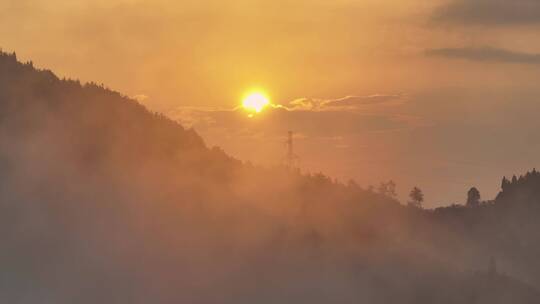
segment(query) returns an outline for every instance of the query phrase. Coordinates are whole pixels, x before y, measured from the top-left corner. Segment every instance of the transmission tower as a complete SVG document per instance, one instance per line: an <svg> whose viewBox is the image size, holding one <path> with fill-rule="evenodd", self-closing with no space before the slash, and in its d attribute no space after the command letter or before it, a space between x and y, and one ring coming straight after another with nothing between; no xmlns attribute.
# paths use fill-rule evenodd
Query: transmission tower
<svg viewBox="0 0 540 304"><path fill-rule="evenodd" d="M294 135L292 131L288 131L288 135L286 143L287 147L287 151L285 163L288 168L292 168L296 167L298 160L298 156L294 154L294 148L293 135Z"/></svg>

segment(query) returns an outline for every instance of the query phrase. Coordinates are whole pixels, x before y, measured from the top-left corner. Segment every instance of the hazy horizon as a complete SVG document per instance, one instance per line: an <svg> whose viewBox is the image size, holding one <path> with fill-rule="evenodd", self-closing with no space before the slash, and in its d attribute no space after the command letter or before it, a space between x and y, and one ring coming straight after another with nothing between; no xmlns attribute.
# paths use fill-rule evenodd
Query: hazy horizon
<svg viewBox="0 0 540 304"><path fill-rule="evenodd" d="M395 1L356 0L324 1L234 1L225 3L211 0L183 2L123 0L101 1L34 0L2 0L0 4L0 44L6 51L16 51L22 60L34 60L37 66L51 69L62 76L101 83L139 100L149 108L195 128L209 144L221 146L234 157L266 165L278 163L285 152L282 143L288 129L298 133L297 148L303 171L322 172L345 181L351 178L366 186L392 179L396 181L402 200L414 184L424 188L428 206L465 202L467 189L476 185L486 199L493 198L499 190L496 186L502 177L540 166L540 123L534 114L539 108L540 89L535 81L540 75L540 57L538 4L530 0L512 2L480 0ZM273 103L288 107L292 111L266 111L256 119L244 120L231 110L240 105L243 94L256 87L266 91ZM510 148L500 148L502 138ZM332 107L318 105L335 102Z"/></svg>

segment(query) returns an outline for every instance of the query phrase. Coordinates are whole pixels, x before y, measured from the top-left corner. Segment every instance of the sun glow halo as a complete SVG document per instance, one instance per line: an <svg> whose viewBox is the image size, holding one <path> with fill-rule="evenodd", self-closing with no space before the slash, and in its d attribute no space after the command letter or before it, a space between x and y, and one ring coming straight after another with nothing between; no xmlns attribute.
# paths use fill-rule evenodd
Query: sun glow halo
<svg viewBox="0 0 540 304"><path fill-rule="evenodd" d="M243 100L242 105L243 108L247 111L253 114L255 113L259 113L270 104L269 98L264 93L260 92L252 92L248 94L247 94Z"/></svg>

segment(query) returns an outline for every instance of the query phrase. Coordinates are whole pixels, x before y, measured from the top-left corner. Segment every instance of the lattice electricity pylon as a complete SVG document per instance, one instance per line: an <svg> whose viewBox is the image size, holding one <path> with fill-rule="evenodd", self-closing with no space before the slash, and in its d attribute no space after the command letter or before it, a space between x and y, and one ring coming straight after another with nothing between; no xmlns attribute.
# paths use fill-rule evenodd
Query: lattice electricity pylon
<svg viewBox="0 0 540 304"><path fill-rule="evenodd" d="M285 166L291 169L297 167L299 162L299 158L294 152L294 146L293 135L294 135L292 131L288 131L288 137L286 143L287 149L287 153L285 159Z"/></svg>

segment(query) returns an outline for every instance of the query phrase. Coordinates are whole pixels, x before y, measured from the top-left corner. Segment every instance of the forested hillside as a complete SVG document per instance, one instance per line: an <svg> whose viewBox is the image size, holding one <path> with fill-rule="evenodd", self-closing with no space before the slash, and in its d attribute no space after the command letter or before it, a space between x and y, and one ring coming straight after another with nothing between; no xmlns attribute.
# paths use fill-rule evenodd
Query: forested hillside
<svg viewBox="0 0 540 304"><path fill-rule="evenodd" d="M282 167L262 168L233 159L218 148L208 148L195 131L186 129L161 114L151 113L137 102L99 85L59 79L51 72L18 62L15 55L2 53L0 57L0 237L0 299L7 303L413 303L536 303L540 297L540 238L540 175L535 171L511 181L504 179L501 192L494 201L429 210L401 204L391 196L364 188L352 182L343 184L321 174L305 174Z"/></svg>

